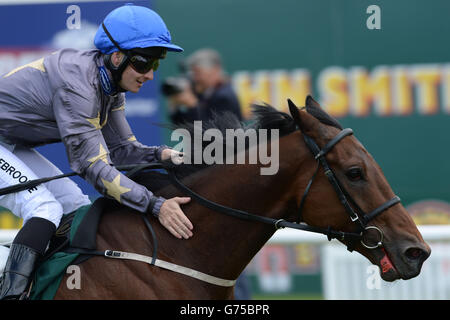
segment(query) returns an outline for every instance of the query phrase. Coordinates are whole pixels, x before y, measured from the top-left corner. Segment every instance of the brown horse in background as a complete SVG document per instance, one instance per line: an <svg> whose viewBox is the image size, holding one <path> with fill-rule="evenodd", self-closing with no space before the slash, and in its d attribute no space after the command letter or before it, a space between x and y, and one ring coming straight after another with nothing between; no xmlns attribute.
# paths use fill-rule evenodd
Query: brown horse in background
<svg viewBox="0 0 450 320"><path fill-rule="evenodd" d="M338 123L321 109L312 97L306 99L306 111L297 109L294 115L301 123L302 131L298 130L292 117L267 106L258 115L254 128L280 129L279 150L279 172L274 175L260 175L260 165L247 164L215 165L196 171L183 179L184 184L205 198L226 206L276 219L296 222L302 196L309 180L317 168L317 162L306 145L302 135L307 134L322 148L341 131ZM181 207L194 226L192 239L184 240L175 238L155 218L149 218L158 240L158 258L182 266L224 279L236 279L256 254L276 231L274 227L266 224L242 220L216 212L201 205L194 200ZM80 265L81 275L81 289L67 289L65 275L54 299L233 299L233 287L218 286L188 276L136 261L92 257ZM409 214L401 204L394 204L368 223L380 229L383 235L382 245L370 250L358 242L353 248L383 270L388 262L391 267L380 274L384 280L409 279L418 275L430 251ZM354 136L347 136L334 146L326 156L327 161L342 184L361 209L368 213L395 196L380 168L360 142ZM99 250L113 249L151 256L153 252L152 238L141 217L132 210L118 204L111 204L103 216L98 230L97 245ZM355 223L351 221L324 173L320 167L303 207L301 220L308 225L351 232L356 229ZM155 193L168 198L182 195L174 186L168 185ZM137 181L151 189L150 177L143 173Z"/></svg>

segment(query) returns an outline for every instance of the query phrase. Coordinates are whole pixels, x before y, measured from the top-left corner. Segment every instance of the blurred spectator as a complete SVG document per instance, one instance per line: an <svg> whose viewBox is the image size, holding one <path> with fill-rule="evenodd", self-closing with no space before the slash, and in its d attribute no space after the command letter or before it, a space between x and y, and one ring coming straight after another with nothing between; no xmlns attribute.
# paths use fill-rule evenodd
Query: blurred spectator
<svg viewBox="0 0 450 320"><path fill-rule="evenodd" d="M214 112L219 113L230 111L236 115L242 121L242 116L238 99L224 71L222 64L222 60L218 52L212 49L201 49L196 51L188 57L185 63L189 77L190 83L180 79L177 84L179 89L171 92L168 96L171 121L175 124L197 120L209 120Z"/></svg>

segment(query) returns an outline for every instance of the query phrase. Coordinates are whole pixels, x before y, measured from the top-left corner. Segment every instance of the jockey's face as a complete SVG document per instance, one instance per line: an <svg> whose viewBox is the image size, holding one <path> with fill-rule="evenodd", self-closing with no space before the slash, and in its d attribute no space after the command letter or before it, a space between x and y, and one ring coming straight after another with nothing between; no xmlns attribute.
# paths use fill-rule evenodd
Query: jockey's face
<svg viewBox="0 0 450 320"><path fill-rule="evenodd" d="M128 91L135 93L139 92L140 89L145 82L149 80L153 80L154 76L153 69L144 74L139 73L132 68L130 64L125 68L122 77L119 83L120 87ZM118 65L124 56L122 52L116 52L112 54L112 62L116 65Z"/></svg>
<svg viewBox="0 0 450 320"><path fill-rule="evenodd" d="M153 80L154 76L153 69L148 72L144 74L139 73L134 70L129 64L125 69L122 75L121 81L119 83L120 87L124 89L125 90L135 93L139 92L139 91L143 84L144 83L149 80Z"/></svg>

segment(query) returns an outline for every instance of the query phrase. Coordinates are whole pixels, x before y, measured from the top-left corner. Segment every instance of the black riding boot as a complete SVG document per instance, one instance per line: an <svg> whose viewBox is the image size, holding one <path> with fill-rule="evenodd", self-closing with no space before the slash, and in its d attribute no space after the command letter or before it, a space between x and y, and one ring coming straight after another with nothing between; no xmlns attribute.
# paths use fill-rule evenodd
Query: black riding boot
<svg viewBox="0 0 450 320"><path fill-rule="evenodd" d="M12 244L0 286L0 300L7 299L18 299L26 290L28 286L30 278L37 260L41 255L29 247L19 244Z"/></svg>
<svg viewBox="0 0 450 320"><path fill-rule="evenodd" d="M0 284L0 300L5 299L16 299L20 298L27 288L35 266L38 259L43 255L50 240L56 229L55 225L46 219L34 217L27 221L23 227L16 236L11 246L10 251L3 275Z"/></svg>

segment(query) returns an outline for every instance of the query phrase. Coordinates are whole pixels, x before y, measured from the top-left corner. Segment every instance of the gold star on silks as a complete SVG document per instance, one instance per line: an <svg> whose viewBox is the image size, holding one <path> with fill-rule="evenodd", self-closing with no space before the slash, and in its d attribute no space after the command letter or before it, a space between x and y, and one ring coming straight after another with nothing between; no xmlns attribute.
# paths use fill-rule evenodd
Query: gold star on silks
<svg viewBox="0 0 450 320"><path fill-rule="evenodd" d="M120 173L110 182L106 180L102 179L101 179L107 191L107 194L111 196L116 199L120 204L120 199L121 195L125 193L130 191L131 189L124 187L120 186Z"/></svg>
<svg viewBox="0 0 450 320"><path fill-rule="evenodd" d="M46 72L44 65L44 58L41 58L41 59L31 62L25 65L19 67L11 71L7 74L3 77L5 78L8 77L13 74L25 68L30 67L43 72Z"/></svg>
<svg viewBox="0 0 450 320"><path fill-rule="evenodd" d="M86 118L87 121L93 125L96 129L100 129L102 128L100 124L100 113L99 111L97 117L93 118Z"/></svg>
<svg viewBox="0 0 450 320"><path fill-rule="evenodd" d="M121 105L120 107L113 109L110 110L113 112L118 111L125 110L125 105Z"/></svg>
<svg viewBox="0 0 450 320"><path fill-rule="evenodd" d="M97 117L93 118L86 118L86 120L90 123L97 129L102 129L105 125L108 119L108 117L106 114L105 120L100 125L100 112L98 112Z"/></svg>
<svg viewBox="0 0 450 320"><path fill-rule="evenodd" d="M108 153L101 143L100 142L99 154L96 156L89 159L87 160L92 163L91 164L90 166L92 166L96 161L100 160L109 165L107 157Z"/></svg>

